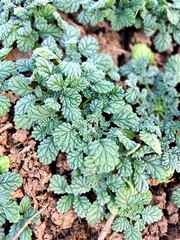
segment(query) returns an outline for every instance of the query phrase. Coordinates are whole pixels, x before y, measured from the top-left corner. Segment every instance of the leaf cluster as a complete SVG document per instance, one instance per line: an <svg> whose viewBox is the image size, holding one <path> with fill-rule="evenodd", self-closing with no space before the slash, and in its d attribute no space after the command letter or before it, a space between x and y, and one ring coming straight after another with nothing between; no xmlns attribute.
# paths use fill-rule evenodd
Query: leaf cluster
<svg viewBox="0 0 180 240"><path fill-rule="evenodd" d="M13 238L16 234L23 226L28 219L36 212L32 207L31 209L31 203L29 197L25 196L21 201L19 205L14 201L12 199L12 192L18 188L22 185L22 177L18 174L13 172L9 172L9 158L5 156L1 157L0 158L0 193L1 191L0 200L0 239L9 240ZM20 237L21 240L29 240L31 239L32 231L28 226L21 234ZM5 236L3 225L7 220L12 224L10 228L9 233ZM33 220L37 222L37 219Z"/></svg>
<svg viewBox="0 0 180 240"><path fill-rule="evenodd" d="M139 0L119 0L121 1L113 0L85 0L87 1L79 0L66 0L58 1L60 0L55 0L54 3L57 8L64 12L69 13L77 12L81 7L82 9L78 15L78 19L80 23L85 24L90 24L93 26L100 22L104 21L105 19L110 21L112 26L115 30L119 30L125 27L134 26L137 28L143 28L145 33L149 36L154 36L153 40L156 48L160 53L170 48L173 39L177 44L180 44L180 7L178 1L174 0L173 3L169 3L169 1L155 0L149 0L145 1Z"/></svg>

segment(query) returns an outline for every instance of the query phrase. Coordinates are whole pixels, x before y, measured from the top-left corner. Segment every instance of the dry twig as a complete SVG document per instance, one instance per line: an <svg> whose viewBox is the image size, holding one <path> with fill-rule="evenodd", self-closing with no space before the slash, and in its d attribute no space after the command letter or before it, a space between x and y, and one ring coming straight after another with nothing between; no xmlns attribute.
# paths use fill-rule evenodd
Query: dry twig
<svg viewBox="0 0 180 240"><path fill-rule="evenodd" d="M13 124L12 123L8 123L1 128L0 129L0 133L2 133L7 130L13 128Z"/></svg>
<svg viewBox="0 0 180 240"><path fill-rule="evenodd" d="M34 219L35 218L40 214L47 208L48 204L47 204L42 208L35 214L30 218L28 219L24 225L19 231L12 239L13 240L18 240L19 237L23 231L27 228L29 224L31 224Z"/></svg>
<svg viewBox="0 0 180 240"><path fill-rule="evenodd" d="M106 222L98 238L98 240L104 240L109 232L111 227L111 225L115 217L115 215L111 214L107 221Z"/></svg>

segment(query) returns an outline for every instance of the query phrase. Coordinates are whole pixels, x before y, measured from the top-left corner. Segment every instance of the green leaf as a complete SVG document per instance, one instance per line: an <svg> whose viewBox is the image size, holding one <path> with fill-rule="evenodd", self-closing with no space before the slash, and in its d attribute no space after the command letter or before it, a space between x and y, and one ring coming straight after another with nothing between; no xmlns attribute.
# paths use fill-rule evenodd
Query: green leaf
<svg viewBox="0 0 180 240"><path fill-rule="evenodd" d="M109 202L110 200L110 195L105 191L101 192L98 192L97 195L97 202L102 206L103 206Z"/></svg>
<svg viewBox="0 0 180 240"><path fill-rule="evenodd" d="M29 87L25 78L21 76L15 76L17 77L12 77L8 82L8 88L17 95L21 96L29 94L33 92L34 90L33 88Z"/></svg>
<svg viewBox="0 0 180 240"><path fill-rule="evenodd" d="M5 172L7 173L2 173L0 176L0 186L6 190L11 190L11 191L15 190L22 185L22 177L18 174L14 172Z"/></svg>
<svg viewBox="0 0 180 240"><path fill-rule="evenodd" d="M28 115L31 119L36 120L43 119L41 118L46 118L50 116L56 112L56 110L52 109L52 108L45 105L39 106L41 105L38 105L30 107L28 111Z"/></svg>
<svg viewBox="0 0 180 240"><path fill-rule="evenodd" d="M76 177L72 179L71 185L69 185L67 191L68 193L72 193L76 196L80 194L82 194L90 191L91 187L91 183L89 178L83 177Z"/></svg>
<svg viewBox="0 0 180 240"><path fill-rule="evenodd" d="M44 73L48 74L52 74L53 68L53 66L51 62L47 60L42 57L38 57L37 59L36 57L36 62L35 64L37 68L37 70L39 70Z"/></svg>
<svg viewBox="0 0 180 240"><path fill-rule="evenodd" d="M162 164L162 160L161 157L154 154L155 155L144 157L143 159L146 165L146 168L149 175L153 178L157 179L161 181L166 180L169 175L168 171L165 170Z"/></svg>
<svg viewBox="0 0 180 240"><path fill-rule="evenodd" d="M143 141L149 146L157 153L160 155L162 154L161 145L161 144L158 138L157 139L157 135L153 133L150 133L141 131L139 135L140 139Z"/></svg>
<svg viewBox="0 0 180 240"><path fill-rule="evenodd" d="M89 224L93 224L99 222L100 220L100 218L101 220L104 214L105 210L102 206L100 206L96 201L92 204L91 205L88 210L87 213L86 219Z"/></svg>
<svg viewBox="0 0 180 240"><path fill-rule="evenodd" d="M4 173L8 171L10 166L10 160L7 156L4 156L0 157L0 174Z"/></svg>
<svg viewBox="0 0 180 240"><path fill-rule="evenodd" d="M54 54L51 50L44 48L36 48L34 51L34 53L48 60L53 60L54 59L59 61L59 57L58 59L57 55Z"/></svg>
<svg viewBox="0 0 180 240"><path fill-rule="evenodd" d="M94 38L90 36L86 36L88 37L81 38L81 40L79 42L78 47L79 51L83 56L87 57L87 58L92 56L97 53L98 47L98 41Z"/></svg>
<svg viewBox="0 0 180 240"><path fill-rule="evenodd" d="M66 191L66 189L68 185L66 179L64 177L57 174L55 174L55 176L54 174L50 180L50 184L49 186L52 191L57 194L64 194Z"/></svg>
<svg viewBox="0 0 180 240"><path fill-rule="evenodd" d="M138 231L135 227L131 226L129 228L125 230L124 234L126 239L131 240L142 240L141 234L142 233Z"/></svg>
<svg viewBox="0 0 180 240"><path fill-rule="evenodd" d="M76 12L79 8L82 2L82 0L73 0L75 1L69 0L60 0L62 1L55 0L55 6L59 7L57 8L64 12L68 13L72 13Z"/></svg>
<svg viewBox="0 0 180 240"><path fill-rule="evenodd" d="M127 188L128 187L124 187L120 189L116 192L116 202L117 206L122 208L126 208L130 206L134 203L134 196L133 196L134 194L131 189Z"/></svg>
<svg viewBox="0 0 180 240"><path fill-rule="evenodd" d="M178 24L180 19L180 15L179 11L173 9L169 10L171 9L167 9L167 16L170 22L174 25Z"/></svg>
<svg viewBox="0 0 180 240"><path fill-rule="evenodd" d="M116 232L122 232L129 228L130 226L129 222L126 218L118 217L113 221L112 228L112 230Z"/></svg>
<svg viewBox="0 0 180 240"><path fill-rule="evenodd" d="M162 52L168 50L170 48L172 40L171 35L167 32L160 32L155 36L154 41L154 42L156 49L160 52Z"/></svg>
<svg viewBox="0 0 180 240"><path fill-rule="evenodd" d="M117 215L119 210L119 209L115 202L115 199L111 197L111 200L107 203L107 207L110 212L114 215Z"/></svg>
<svg viewBox="0 0 180 240"><path fill-rule="evenodd" d="M24 213L29 209L31 208L31 201L29 197L28 196L24 196L21 201L19 207L20 207L19 211L23 214Z"/></svg>
<svg viewBox="0 0 180 240"><path fill-rule="evenodd" d="M25 52L34 48L35 44L38 40L38 36L37 32L35 32L34 30L31 32L32 33L26 36L25 35L23 36L17 36L17 47L18 47L20 51Z"/></svg>
<svg viewBox="0 0 180 240"><path fill-rule="evenodd" d="M148 181L148 175L144 173L138 172L134 172L133 177L133 181L136 189L140 192L147 192L149 190Z"/></svg>
<svg viewBox="0 0 180 240"><path fill-rule="evenodd" d="M94 160L96 165L99 167L99 171L102 173L104 172L108 172L113 171L117 164L118 164L119 160L118 147L115 143L115 142L111 140L106 138L106 139L97 140L92 142L91 143L89 146L89 154L87 158L84 160L88 159L92 159Z"/></svg>
<svg viewBox="0 0 180 240"><path fill-rule="evenodd" d="M8 48L5 47L1 49L0 50L0 60L3 60L9 53L12 49L12 47L10 48L6 47Z"/></svg>
<svg viewBox="0 0 180 240"><path fill-rule="evenodd" d="M66 195L68 196L63 196L58 200L57 205L56 207L59 212L63 213L67 211L71 208L73 202L74 196L72 195Z"/></svg>
<svg viewBox="0 0 180 240"><path fill-rule="evenodd" d="M180 208L180 188L177 188L173 191L172 196L172 200L177 207Z"/></svg>
<svg viewBox="0 0 180 240"><path fill-rule="evenodd" d="M76 169L81 167L83 163L84 160L83 153L78 151L72 151L74 152L70 152L67 157L68 163L70 165L71 169Z"/></svg>
<svg viewBox="0 0 180 240"><path fill-rule="evenodd" d="M60 91L62 88L63 90L64 82L62 75L58 74L52 74L46 83L47 83L47 86L50 90L55 91Z"/></svg>
<svg viewBox="0 0 180 240"><path fill-rule="evenodd" d="M122 177L126 177L131 176L131 175L133 171L132 167L131 162L128 158L123 158L125 159L121 160L120 161L117 168L118 168L120 173Z"/></svg>
<svg viewBox="0 0 180 240"><path fill-rule="evenodd" d="M10 201L8 202L3 205L2 206L4 213L7 219L10 223L14 223L18 222L19 218L20 220L19 208L18 204L15 202Z"/></svg>
<svg viewBox="0 0 180 240"><path fill-rule="evenodd" d="M77 141L77 133L73 127L68 123L62 123L59 127L55 129L53 136L54 137L54 141L60 149L61 151L65 152L69 152L75 149Z"/></svg>
<svg viewBox="0 0 180 240"><path fill-rule="evenodd" d="M10 106L11 106L10 100L6 97L4 95L0 94L0 116L2 116L6 115L6 112L7 114L10 110Z"/></svg>
<svg viewBox="0 0 180 240"><path fill-rule="evenodd" d="M95 83L92 85L91 84L92 89L99 93L106 93L111 92L114 87L114 84L113 83L109 81L103 80L104 81L99 81Z"/></svg>
<svg viewBox="0 0 180 240"><path fill-rule="evenodd" d="M15 70L15 63L11 61L7 61L5 59L4 61L0 61L0 81L1 79L3 80L10 76Z"/></svg>
<svg viewBox="0 0 180 240"><path fill-rule="evenodd" d="M162 212L158 207L149 205L150 206L148 206L145 208L143 210L141 214L144 221L149 224L155 222L159 221L162 217L163 213L162 215Z"/></svg>
<svg viewBox="0 0 180 240"><path fill-rule="evenodd" d="M52 137L49 137L47 138L42 141L41 142L39 146L38 145L38 150L37 150L40 162L44 164L49 164L53 161L55 161L59 151L59 149L54 141Z"/></svg>
<svg viewBox="0 0 180 240"><path fill-rule="evenodd" d="M178 84L180 81L180 57L179 55L175 55L170 57L165 65L165 71L171 73L174 78Z"/></svg>
<svg viewBox="0 0 180 240"><path fill-rule="evenodd" d="M85 218L87 214L88 209L90 208L91 204L87 197L85 196L81 196L79 197L75 197L73 204L74 211L82 218Z"/></svg>
<svg viewBox="0 0 180 240"><path fill-rule="evenodd" d="M132 112L129 108L125 107L124 108L120 107L119 109L119 113L118 114L114 114L114 115L111 120L114 123L119 127L121 127L123 129L131 129L138 126L139 122L139 119L136 113Z"/></svg>
<svg viewBox="0 0 180 240"><path fill-rule="evenodd" d="M75 62L69 62L64 60L64 62L63 60L60 66L60 68L63 74L67 77L73 80L78 79L81 77L81 73L82 71L79 63Z"/></svg>

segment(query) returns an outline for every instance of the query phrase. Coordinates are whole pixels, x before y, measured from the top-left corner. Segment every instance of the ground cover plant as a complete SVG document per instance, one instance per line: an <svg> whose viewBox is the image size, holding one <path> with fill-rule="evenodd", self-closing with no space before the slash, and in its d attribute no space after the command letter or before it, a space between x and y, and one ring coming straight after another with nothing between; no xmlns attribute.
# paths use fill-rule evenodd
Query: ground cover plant
<svg viewBox="0 0 180 240"><path fill-rule="evenodd" d="M17 128L30 130L37 143L37 151L40 162L46 165L54 163L60 152L67 155L67 163L70 168L66 176L55 174L51 178L49 187L51 191L58 195L57 210L62 213L66 212L72 207L79 217L86 219L89 224L96 223L103 219L108 219L111 223L113 231L124 233L126 239L142 239L141 231L149 224L162 219L162 211L156 206L151 205L152 194L149 188L150 180L154 179L162 183L170 181L175 171L180 173L179 122L178 97L177 86L180 81L179 69L180 63L180 56L176 55L169 57L162 71L152 65L154 54L146 45L139 44L134 46L132 50L132 58L119 68L114 64L111 56L98 52L98 41L91 36L81 37L80 32L77 27L68 24L55 9L72 12L77 11L83 1L70 2L66 5L61 1L15 1L6 5L6 1L2 1L1 6L1 39L4 47L0 51L1 60L0 65L0 91L10 91L19 97L14 107L14 122ZM132 24L126 24L125 17L122 13L125 23L120 27L133 25L142 12L138 12L140 9L147 12L148 7L159 20L159 11L170 15L169 10L173 12L178 19L179 13L177 3L149 1L144 5L143 1L134 2L139 8L132 7L130 1L121 1L118 6L125 12L123 4L129 4L126 10L130 12L134 9ZM24 210L20 211L18 223L13 224L7 239L17 233L36 210L30 210L30 199L25 197L20 204L28 207ZM22 51L31 50L32 56L14 61L5 59L15 45ZM117 5L116 1L97 1L93 4L100 13L103 8L114 9ZM0 98L0 116L4 115L10 110L10 101L1 93ZM165 47L161 45L162 41L157 39L160 33L154 38L157 49L163 51L169 48L170 43ZM28 226L19 239L30 239L32 232ZM171 197L177 202L178 190ZM168 32L161 26L157 24L160 31ZM97 19L92 25L102 20L108 15L104 15L103 19ZM164 18L161 23L169 26ZM87 1L87 6L91 3Z"/></svg>

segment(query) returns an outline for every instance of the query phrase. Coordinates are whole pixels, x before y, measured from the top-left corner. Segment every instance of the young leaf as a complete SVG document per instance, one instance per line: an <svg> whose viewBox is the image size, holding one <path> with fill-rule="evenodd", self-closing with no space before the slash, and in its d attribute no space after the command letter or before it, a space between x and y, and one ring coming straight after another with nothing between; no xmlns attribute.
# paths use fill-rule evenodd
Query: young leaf
<svg viewBox="0 0 180 240"><path fill-rule="evenodd" d="M55 193L60 194L64 194L66 192L66 188L68 185L66 179L64 177L57 174L55 176L54 174L50 181L50 185L49 186L51 190Z"/></svg>
<svg viewBox="0 0 180 240"><path fill-rule="evenodd" d="M139 137L140 135L140 139L143 141L149 146L157 153L160 155L162 154L161 145L161 144L158 138L157 139L157 135L153 133L150 133L141 131Z"/></svg>

